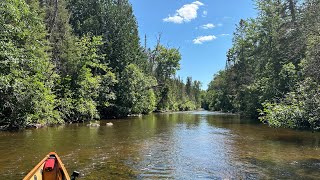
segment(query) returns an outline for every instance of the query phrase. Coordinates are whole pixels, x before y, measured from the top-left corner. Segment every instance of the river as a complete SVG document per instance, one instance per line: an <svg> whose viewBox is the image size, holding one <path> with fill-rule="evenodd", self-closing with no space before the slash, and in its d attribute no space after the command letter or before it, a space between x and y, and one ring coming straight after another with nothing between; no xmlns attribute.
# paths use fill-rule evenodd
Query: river
<svg viewBox="0 0 320 180"><path fill-rule="evenodd" d="M85 124L75 124L37 129L31 129L18 132L0 132L0 179L22 179L49 151L56 151L60 156L70 174L74 169L81 173L81 179L189 179L316 179L320 177L320 132L314 133L306 131L298 131L287 129L274 129L255 121L247 119L240 119L238 116L204 111L195 111L193 112L155 114L139 117L133 117L126 119L100 121L101 127L89 127ZM114 126L106 126L106 123L111 121Z"/></svg>

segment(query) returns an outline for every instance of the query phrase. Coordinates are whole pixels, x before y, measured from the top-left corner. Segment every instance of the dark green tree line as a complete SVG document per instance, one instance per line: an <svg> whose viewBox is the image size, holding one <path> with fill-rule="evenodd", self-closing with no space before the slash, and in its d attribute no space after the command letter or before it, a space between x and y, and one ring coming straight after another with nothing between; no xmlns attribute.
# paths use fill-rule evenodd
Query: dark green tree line
<svg viewBox="0 0 320 180"><path fill-rule="evenodd" d="M25 0L2 0L0 4L0 114L0 127L11 128L22 128L34 124L55 124L67 122L76 122L109 117L119 117L134 114L146 114L153 111L186 110L191 110L201 107L201 85L199 81L195 81L187 88L183 81L175 76L180 67L181 55L178 48L166 48L159 43L152 49L141 46L138 31L138 26L131 5L128 0Z"/></svg>
<svg viewBox="0 0 320 180"><path fill-rule="evenodd" d="M53 71L54 66L50 61L49 55L47 53L50 48L49 43L46 38L47 33L44 22L42 21L43 15L40 9L37 1L29 1L29 6L26 2L18 0L6 0L0 2L0 67L0 124L9 128L17 128L24 127L31 123L37 122L44 123L57 123L61 122L59 112L55 110L56 99L52 90L57 74Z"/></svg>
<svg viewBox="0 0 320 180"><path fill-rule="evenodd" d="M208 89L205 102L209 109L236 112L255 117L260 116L262 121L267 122L272 126L277 127L307 128L316 129L320 128L318 112L319 106L314 104L318 101L319 92L318 75L319 50L319 19L320 13L314 9L319 8L319 0L307 0L301 3L294 0L266 0L268 1L256 0L256 4L258 11L258 17L254 19L241 20L234 34L233 42L233 46L229 51L227 55L227 60L226 69L220 72L215 76Z"/></svg>

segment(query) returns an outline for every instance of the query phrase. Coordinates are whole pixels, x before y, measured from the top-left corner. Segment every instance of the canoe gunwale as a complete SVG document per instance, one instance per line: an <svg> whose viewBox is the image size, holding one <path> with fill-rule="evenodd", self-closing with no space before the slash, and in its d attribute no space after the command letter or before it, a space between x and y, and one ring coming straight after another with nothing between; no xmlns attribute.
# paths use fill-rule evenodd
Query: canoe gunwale
<svg viewBox="0 0 320 180"><path fill-rule="evenodd" d="M70 180L70 177L60 158L57 154L58 153L52 152L51 152L45 156L29 173L25 176L23 180L30 180L37 171L45 162L50 156L50 155L54 155L56 158L58 162L59 168L61 168L63 172L66 179L66 180Z"/></svg>

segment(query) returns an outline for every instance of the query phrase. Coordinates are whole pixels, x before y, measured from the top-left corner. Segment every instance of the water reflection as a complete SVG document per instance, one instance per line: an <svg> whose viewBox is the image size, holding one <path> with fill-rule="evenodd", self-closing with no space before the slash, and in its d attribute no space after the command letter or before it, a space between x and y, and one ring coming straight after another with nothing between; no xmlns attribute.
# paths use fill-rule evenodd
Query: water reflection
<svg viewBox="0 0 320 180"><path fill-rule="evenodd" d="M51 127L35 130L28 130L14 133L0 132L0 172L2 179L20 179L46 154L50 151L56 151L61 157L69 172L76 170L80 171L83 179L156 179L160 178L171 179L261 179L269 178L276 179L300 179L304 178L313 179L320 177L320 153L319 144L320 134L316 133L279 129L273 129L249 119L242 119L238 116L202 111L191 112L158 114L140 117L132 117L128 119L112 120L113 126L106 126L106 121L100 121L100 127L89 127L84 124L77 124L55 127Z"/></svg>
<svg viewBox="0 0 320 180"><path fill-rule="evenodd" d="M229 154L233 158L232 162L240 162L237 168L241 171L245 173L249 168L251 172L255 172L256 177L265 178L273 177L282 179L287 178L292 179L305 177L309 179L317 179L319 176L319 165L320 159L319 142L320 134L308 132L296 131L285 129L272 129L262 124L256 124L252 123L252 120L244 119L240 119L240 117L232 116L225 118L216 116L217 118L210 117L208 120L213 127L224 127L230 129L233 135L232 153Z"/></svg>

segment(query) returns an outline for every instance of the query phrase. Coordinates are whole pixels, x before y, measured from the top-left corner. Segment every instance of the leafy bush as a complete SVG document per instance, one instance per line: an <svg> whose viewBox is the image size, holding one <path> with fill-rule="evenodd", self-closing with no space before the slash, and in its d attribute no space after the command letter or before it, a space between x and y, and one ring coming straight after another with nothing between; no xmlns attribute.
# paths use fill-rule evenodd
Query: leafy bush
<svg viewBox="0 0 320 180"><path fill-rule="evenodd" d="M309 77L300 84L298 86L295 91L288 93L285 98L278 103L273 103L267 102L263 104L264 110L260 111L262 116L260 119L261 121L266 122L273 127L301 128L306 128L314 130L320 130L320 106L319 108L320 100L320 87L316 82Z"/></svg>

